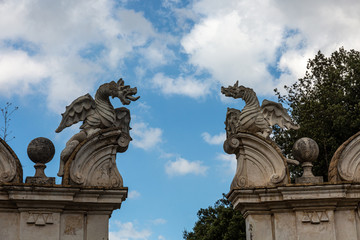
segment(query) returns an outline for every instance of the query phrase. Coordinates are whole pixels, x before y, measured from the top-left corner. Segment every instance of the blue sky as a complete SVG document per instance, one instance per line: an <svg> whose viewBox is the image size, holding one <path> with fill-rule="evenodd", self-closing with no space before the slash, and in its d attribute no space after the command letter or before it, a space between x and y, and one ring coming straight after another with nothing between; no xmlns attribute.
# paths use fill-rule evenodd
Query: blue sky
<svg viewBox="0 0 360 240"><path fill-rule="evenodd" d="M186 1L174 0L80 0L74 1L0 0L0 105L11 102L20 109L13 114L10 128L15 139L9 142L23 164L24 176L34 176L33 163L27 158L26 147L32 139L42 136L52 140L56 148L56 155L45 171L48 176L56 176L59 164L59 155L67 140L78 131L78 125L66 129L59 134L55 133L65 107L79 96L89 93L93 95L100 84L121 78L133 87L137 86L141 98L128 106L132 115L132 142L127 152L118 155L117 162L125 186L129 187L129 196L120 210L114 212L110 221L110 240L171 240L182 239L182 231L191 229L196 220L197 211L212 204L228 191L236 166L234 156L226 155L222 149L222 143L225 138L224 121L227 107L243 108L243 102L227 99L220 94L220 87L232 84L237 80L243 85L253 88L260 97L275 100L273 89L291 84L305 73L307 59L312 58L319 49L327 55L342 46L348 49L360 49L360 1L325 1L290 1L190 0ZM120 101L112 101L115 107L121 107Z"/></svg>

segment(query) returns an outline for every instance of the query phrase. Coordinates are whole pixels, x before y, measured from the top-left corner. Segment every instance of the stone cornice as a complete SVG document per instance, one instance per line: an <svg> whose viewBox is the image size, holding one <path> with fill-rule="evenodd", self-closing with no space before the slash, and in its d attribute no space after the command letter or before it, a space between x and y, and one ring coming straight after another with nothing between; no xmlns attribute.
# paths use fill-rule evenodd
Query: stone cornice
<svg viewBox="0 0 360 240"><path fill-rule="evenodd" d="M360 184L343 183L341 184L323 184L313 185L309 184L305 185L295 184L275 187L261 188L232 189L227 196L229 200L233 203L234 208L240 210L245 214L258 212L262 214L266 212L270 213L278 211L287 211L291 209L295 210L299 209L322 208L346 208L355 209L360 201Z"/></svg>
<svg viewBox="0 0 360 240"><path fill-rule="evenodd" d="M128 189L125 187L113 189L97 187L85 187L63 186L56 185L42 186L38 186L27 184L19 184L15 185L3 184L0 187L0 211L8 211L11 204L11 209L17 209L21 212L21 209L38 208L46 208L57 209L60 211L66 210L87 211L108 211L110 215L112 211L120 208L122 202L126 200ZM2 202L7 204L1 204Z"/></svg>

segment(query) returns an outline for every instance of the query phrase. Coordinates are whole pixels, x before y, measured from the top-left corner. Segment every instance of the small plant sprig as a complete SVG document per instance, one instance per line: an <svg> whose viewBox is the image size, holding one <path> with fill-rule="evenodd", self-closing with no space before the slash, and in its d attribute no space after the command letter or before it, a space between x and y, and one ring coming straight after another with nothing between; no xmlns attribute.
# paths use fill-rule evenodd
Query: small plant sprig
<svg viewBox="0 0 360 240"><path fill-rule="evenodd" d="M15 138L15 136L11 136L12 131L10 131L10 126L11 116L18 108L17 106L13 107L12 104L13 103L7 102L5 106L0 108L3 118L4 122L2 127L0 128L1 134L1 136L5 142L8 142Z"/></svg>

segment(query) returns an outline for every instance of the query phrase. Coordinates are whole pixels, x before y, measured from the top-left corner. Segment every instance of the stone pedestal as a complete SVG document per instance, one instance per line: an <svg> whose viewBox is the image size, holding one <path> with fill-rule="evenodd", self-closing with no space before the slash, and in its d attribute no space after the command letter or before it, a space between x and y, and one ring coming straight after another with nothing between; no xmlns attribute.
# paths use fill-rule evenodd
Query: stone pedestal
<svg viewBox="0 0 360 240"><path fill-rule="evenodd" d="M4 184L0 186L0 225L2 230L0 232L0 239L15 240L90 240L108 240L108 222L113 210L120 208L121 204L127 197L127 188L120 188L114 189L95 187L54 186L38 186L26 184L19 184L15 185Z"/></svg>
<svg viewBox="0 0 360 240"><path fill-rule="evenodd" d="M247 240L254 240L258 239L265 240L331 240L360 239L360 219L359 214L360 192L360 184L341 183L343 184L331 184L303 185L297 184L274 187L235 189L231 190L227 197L233 204L235 209L241 211L246 219L246 224Z"/></svg>

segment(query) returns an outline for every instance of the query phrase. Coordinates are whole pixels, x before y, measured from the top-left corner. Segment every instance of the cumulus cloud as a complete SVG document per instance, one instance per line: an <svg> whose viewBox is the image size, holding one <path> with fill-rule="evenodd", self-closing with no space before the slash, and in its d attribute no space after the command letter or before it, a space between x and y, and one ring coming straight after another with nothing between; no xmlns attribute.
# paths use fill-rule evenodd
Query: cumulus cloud
<svg viewBox="0 0 360 240"><path fill-rule="evenodd" d="M184 95L193 98L198 98L206 96L210 91L210 84L204 81L198 80L192 77L185 77L187 78L179 77L175 79L166 76L162 73L157 73L152 80L154 87L160 89L160 91L166 95Z"/></svg>
<svg viewBox="0 0 360 240"><path fill-rule="evenodd" d="M224 132L220 133L217 135L211 136L208 132L204 132L203 134L202 132L202 136L205 142L212 145L218 145L223 144L226 138L226 133Z"/></svg>
<svg viewBox="0 0 360 240"><path fill-rule="evenodd" d="M355 0L350 1L345 4L341 1L332 0L327 2L306 0L296 2L271 0L261 1L257 0L251 1L226 0L220 2L215 0L201 0L195 2L190 8L197 17L191 31L184 35L181 42L185 52L189 57L189 62L201 69L207 70L217 82L223 85L233 84L237 79L242 84L254 88L259 94L271 94L273 88L289 84L305 74L307 60L315 55L318 50L328 54L336 50L340 47L360 49L359 37L360 19L360 2ZM278 74L273 74L274 68Z"/></svg>
<svg viewBox="0 0 360 240"><path fill-rule="evenodd" d="M33 59L25 52L17 50L12 51L4 50L0 56L0 93L3 94L8 95L16 88L19 94L23 94L29 92L30 86L39 83L41 79L46 77L49 74L46 68L42 63L35 59Z"/></svg>
<svg viewBox="0 0 360 240"><path fill-rule="evenodd" d="M202 165L204 164L200 161L189 161L183 158L180 157L175 160L177 161L168 161L165 166L165 170L168 175L171 176L180 176L189 174L200 175L205 175L208 168L209 167Z"/></svg>
<svg viewBox="0 0 360 240"><path fill-rule="evenodd" d="M199 0L187 4L177 0L164 0L161 5L172 13L157 13L159 18L172 18L169 26L155 28L142 12L126 9L124 3L115 0L41 1L4 0L0 3L0 95L16 94L23 95L35 92L45 95L50 109L59 112L75 98L93 90L100 76L106 77L124 67L124 61L129 58L136 59L140 65L134 69L138 78L149 78L152 85L166 95L183 95L193 98L208 96L219 85L231 85L238 79L241 84L251 87L260 94L272 94L272 89L293 82L305 73L307 60L315 55L319 49L327 55L343 46L347 49L360 49L360 17L360 1L350 0L345 3L337 0L319 1L297 1L259 0L248 1L230 0ZM169 76L162 72L149 76L156 67L168 66L174 59L179 60L179 74ZM181 68L189 66L189 73ZM206 73L206 79L197 73ZM160 33L166 31L172 33Z"/></svg>
<svg viewBox="0 0 360 240"><path fill-rule="evenodd" d="M137 122L132 125L132 129L131 134L133 138L132 144L136 147L141 148L145 150L149 150L155 147L161 142L162 142L162 130L159 128L154 128L150 127L147 123L141 122Z"/></svg>
<svg viewBox="0 0 360 240"><path fill-rule="evenodd" d="M112 240L148 240L151 235L152 234L150 230L146 229L142 230L137 230L132 222L127 222L123 223L118 221L115 221L116 229L115 231L110 231L109 234L109 239Z"/></svg>
<svg viewBox="0 0 360 240"><path fill-rule="evenodd" d="M130 191L128 194L128 198L131 199L135 199L140 197L141 195L138 191L134 190Z"/></svg>
<svg viewBox="0 0 360 240"><path fill-rule="evenodd" d="M20 95L29 94L32 90L47 96L49 108L57 112L63 111L63 106L68 104L72 100L77 97L93 90L94 85L98 80L99 73L104 77L109 69L114 71L123 64L124 59L132 53L147 54L144 58L150 64L163 64L165 57L162 55L170 56L172 52L167 49L166 38L156 33L151 22L146 19L141 12L126 9L112 0L97 1L93 0L65 1L36 1L6 0L0 2L0 49L1 53L0 60L0 94L16 94ZM158 45L163 47L155 52ZM155 38L156 45L151 44ZM143 50L149 48L149 51Z"/></svg>
<svg viewBox="0 0 360 240"><path fill-rule="evenodd" d="M168 222L164 219L162 218L158 218L156 219L155 219L151 221L153 223L151 224L158 225L162 225L167 223Z"/></svg>

